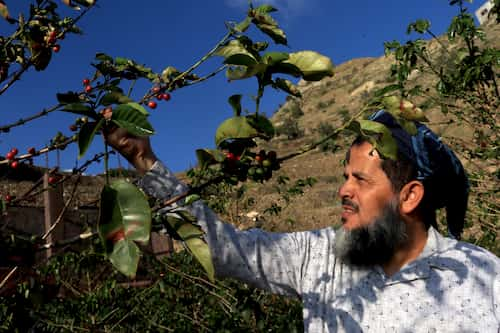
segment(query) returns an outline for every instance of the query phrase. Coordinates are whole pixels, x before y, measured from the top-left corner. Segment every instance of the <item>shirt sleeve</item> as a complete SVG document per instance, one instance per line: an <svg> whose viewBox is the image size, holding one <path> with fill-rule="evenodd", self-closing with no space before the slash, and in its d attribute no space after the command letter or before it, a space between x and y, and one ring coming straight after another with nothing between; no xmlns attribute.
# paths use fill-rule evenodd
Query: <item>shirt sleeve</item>
<svg viewBox="0 0 500 333"><path fill-rule="evenodd" d="M245 231L240 231L230 224L221 222L217 215L200 200L188 206L179 207L175 204L166 208L171 212L176 209L185 209L197 218L197 222L205 232L205 239L209 245L217 277L233 277L257 287L274 293L292 296L300 296L301 288L301 277L304 271L304 264L306 260L306 253L303 253L305 247L303 243L307 241L306 232L288 233L271 233L256 229ZM178 180L161 162L157 161L148 173L138 181L138 185L149 195L164 200L180 194L187 190L187 186Z"/></svg>

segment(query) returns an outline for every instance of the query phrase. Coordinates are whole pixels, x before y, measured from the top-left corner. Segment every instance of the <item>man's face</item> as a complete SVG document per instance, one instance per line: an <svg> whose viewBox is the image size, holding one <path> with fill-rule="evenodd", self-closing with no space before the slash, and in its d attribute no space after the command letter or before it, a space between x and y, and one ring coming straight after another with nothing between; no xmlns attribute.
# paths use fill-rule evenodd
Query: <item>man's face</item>
<svg viewBox="0 0 500 333"><path fill-rule="evenodd" d="M342 213L341 218L344 230L351 230L369 225L374 222L376 218L380 217L384 209L396 196L393 190L389 179L381 167L382 161L377 152L370 143L364 142L360 144L352 146L350 150L350 156L345 167L344 172L345 181L338 193L342 201Z"/></svg>

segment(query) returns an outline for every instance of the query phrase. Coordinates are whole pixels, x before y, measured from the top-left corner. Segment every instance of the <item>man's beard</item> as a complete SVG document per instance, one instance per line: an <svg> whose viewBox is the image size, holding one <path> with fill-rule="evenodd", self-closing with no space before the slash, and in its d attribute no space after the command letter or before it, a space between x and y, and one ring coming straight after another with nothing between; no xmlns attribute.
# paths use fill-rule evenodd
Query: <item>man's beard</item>
<svg viewBox="0 0 500 333"><path fill-rule="evenodd" d="M407 228L398 210L398 204L396 200L392 200L383 210L380 216L368 225L351 230L347 230L342 227L336 231L335 240L335 246L334 250L337 257L349 264L357 266L365 266L380 265L388 262L394 254L396 249L407 240ZM354 205L353 203L348 203Z"/></svg>

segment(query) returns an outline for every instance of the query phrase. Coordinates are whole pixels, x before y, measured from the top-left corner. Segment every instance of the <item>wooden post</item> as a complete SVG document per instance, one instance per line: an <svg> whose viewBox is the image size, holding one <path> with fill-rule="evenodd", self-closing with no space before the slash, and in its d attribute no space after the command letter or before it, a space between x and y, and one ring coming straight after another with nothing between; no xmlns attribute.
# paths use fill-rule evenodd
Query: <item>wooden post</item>
<svg viewBox="0 0 500 333"><path fill-rule="evenodd" d="M50 173L46 172L43 179L45 192L44 190L44 212L45 218L44 229L44 233L48 231L57 219L64 206L63 193L63 187L62 183L55 185L50 185L48 181ZM50 233L46 239L47 244L55 241L62 240L64 236L64 224L59 222L59 225ZM54 253L52 248L45 251L45 258L49 258Z"/></svg>
<svg viewBox="0 0 500 333"><path fill-rule="evenodd" d="M173 250L173 244L172 240L170 236L165 234L161 234L156 232L151 232L150 247L153 254L158 259L169 256Z"/></svg>

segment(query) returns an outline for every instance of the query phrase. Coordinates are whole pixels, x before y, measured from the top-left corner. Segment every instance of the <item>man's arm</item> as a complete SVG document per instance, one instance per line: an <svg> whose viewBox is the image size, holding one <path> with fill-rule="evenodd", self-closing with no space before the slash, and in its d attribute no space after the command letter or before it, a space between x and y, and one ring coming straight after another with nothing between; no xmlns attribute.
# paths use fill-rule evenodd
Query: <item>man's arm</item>
<svg viewBox="0 0 500 333"><path fill-rule="evenodd" d="M229 224L223 223L213 211L200 201L188 206L179 207L175 204L164 209L172 211L172 208L186 210L197 218L197 223L205 232L205 238L210 248L217 276L236 278L260 288L276 293L297 296L300 292L301 269L304 257L301 252L304 233L270 233L257 229L242 232ZM150 195L160 199L167 199L183 193L187 190L186 186L178 180L174 176L161 162L156 161L150 171L146 173L138 184Z"/></svg>
<svg viewBox="0 0 500 333"><path fill-rule="evenodd" d="M291 233L283 234L266 232L257 229L243 232L236 230L232 225L221 222L216 214L199 200L189 206L180 207L176 203L164 210L183 209L188 211L197 218L198 223L205 232L205 238L210 248L217 276L224 276L236 278L260 288L276 293L297 296L300 292L301 278L304 267L305 250L304 239L307 233ZM129 134L124 130L119 128L105 131L105 137L108 143L122 154L137 170L143 176L138 183L147 194L162 200L168 199L187 191L186 185L181 182L156 158L147 137L135 137Z"/></svg>

